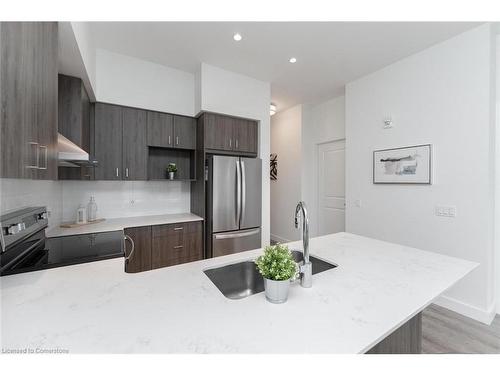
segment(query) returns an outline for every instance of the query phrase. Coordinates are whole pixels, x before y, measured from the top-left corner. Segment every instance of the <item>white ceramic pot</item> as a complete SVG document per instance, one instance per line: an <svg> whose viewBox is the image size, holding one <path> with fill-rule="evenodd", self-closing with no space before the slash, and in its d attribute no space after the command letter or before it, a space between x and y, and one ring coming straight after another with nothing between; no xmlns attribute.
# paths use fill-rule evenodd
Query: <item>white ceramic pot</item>
<svg viewBox="0 0 500 375"><path fill-rule="evenodd" d="M267 300L272 303L280 304L286 302L288 297L289 290L290 284L290 280L284 280L280 281L272 280L265 278L264 279L265 295Z"/></svg>
<svg viewBox="0 0 500 375"><path fill-rule="evenodd" d="M174 176L175 172L168 172L168 178L169 180L173 180L174 178Z"/></svg>

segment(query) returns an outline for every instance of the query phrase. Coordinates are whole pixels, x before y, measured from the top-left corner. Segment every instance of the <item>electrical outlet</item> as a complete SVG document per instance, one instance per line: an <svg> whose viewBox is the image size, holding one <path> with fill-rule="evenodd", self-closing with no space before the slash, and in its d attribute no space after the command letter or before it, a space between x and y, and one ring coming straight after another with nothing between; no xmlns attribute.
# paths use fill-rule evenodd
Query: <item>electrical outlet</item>
<svg viewBox="0 0 500 375"><path fill-rule="evenodd" d="M438 216L444 217L448 217L453 218L451 217L456 217L457 213L457 210L455 206L447 206L437 205L439 206L435 206L435 215Z"/></svg>
<svg viewBox="0 0 500 375"><path fill-rule="evenodd" d="M356 207L361 207L362 205L362 203L361 199L356 199L355 202L354 201Z"/></svg>

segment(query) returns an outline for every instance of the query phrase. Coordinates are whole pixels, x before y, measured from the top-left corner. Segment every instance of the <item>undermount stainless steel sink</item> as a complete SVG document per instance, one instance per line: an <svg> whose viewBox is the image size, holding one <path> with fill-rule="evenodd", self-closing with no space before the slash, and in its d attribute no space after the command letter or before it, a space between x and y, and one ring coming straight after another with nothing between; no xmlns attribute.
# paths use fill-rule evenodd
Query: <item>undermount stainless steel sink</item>
<svg viewBox="0 0 500 375"><path fill-rule="evenodd" d="M241 299L264 291L264 281L255 264L254 261L248 260L237 263L210 269L204 270L204 272L208 277L222 293L226 297L230 299ZM322 260L314 256L310 256L310 261L312 264L312 275L337 267L337 265ZM292 251L292 255L297 263L303 262L303 254L299 251Z"/></svg>

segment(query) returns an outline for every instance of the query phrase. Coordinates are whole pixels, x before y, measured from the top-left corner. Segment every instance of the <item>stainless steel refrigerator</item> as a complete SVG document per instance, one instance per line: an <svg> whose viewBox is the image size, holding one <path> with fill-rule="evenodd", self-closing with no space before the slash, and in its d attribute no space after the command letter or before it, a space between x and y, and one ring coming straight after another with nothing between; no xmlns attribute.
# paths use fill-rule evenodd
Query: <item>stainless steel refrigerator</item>
<svg viewBox="0 0 500 375"><path fill-rule="evenodd" d="M253 249L261 248L261 212L262 200L261 196L262 184L262 159L255 158L220 156L213 155L208 158L207 195L207 217L208 221L207 240L207 257L215 257Z"/></svg>

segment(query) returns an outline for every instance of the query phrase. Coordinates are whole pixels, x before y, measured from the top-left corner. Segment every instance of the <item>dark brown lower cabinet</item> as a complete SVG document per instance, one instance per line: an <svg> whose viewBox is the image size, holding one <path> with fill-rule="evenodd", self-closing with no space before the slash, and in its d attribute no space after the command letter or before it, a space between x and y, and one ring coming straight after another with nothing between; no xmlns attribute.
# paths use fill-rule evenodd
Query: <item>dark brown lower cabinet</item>
<svg viewBox="0 0 500 375"><path fill-rule="evenodd" d="M199 260L203 258L202 233L202 223L198 221L154 226L128 228L123 232L134 242L134 252L125 267L125 271L129 273L135 273ZM131 241L125 241L126 245L125 254L129 255L131 251Z"/></svg>
<svg viewBox="0 0 500 375"><path fill-rule="evenodd" d="M366 354L421 354L422 350L422 313L420 312L372 348Z"/></svg>
<svg viewBox="0 0 500 375"><path fill-rule="evenodd" d="M188 222L182 223L154 226L152 232L152 268L160 268L203 259L202 244L202 226L201 222Z"/></svg>
<svg viewBox="0 0 500 375"><path fill-rule="evenodd" d="M150 270L152 265L151 259L151 235L152 229L150 225L145 227L128 228L124 230L125 235L130 237L134 245L134 252L131 257L126 263L125 270L128 273L135 273ZM130 241L125 241L125 254L129 255L131 251L131 245Z"/></svg>

